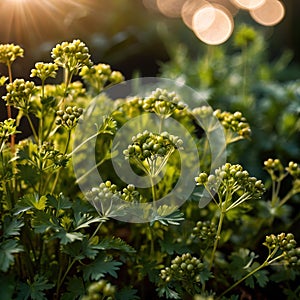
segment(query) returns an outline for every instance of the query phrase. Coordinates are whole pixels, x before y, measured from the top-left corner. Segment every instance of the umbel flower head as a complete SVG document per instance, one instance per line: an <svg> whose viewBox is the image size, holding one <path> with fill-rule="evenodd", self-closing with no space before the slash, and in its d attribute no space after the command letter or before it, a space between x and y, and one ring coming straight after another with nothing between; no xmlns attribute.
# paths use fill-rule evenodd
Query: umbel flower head
<svg viewBox="0 0 300 300"><path fill-rule="evenodd" d="M124 76L118 71L112 71L110 66L106 64L99 64L91 67L87 66L83 66L81 70L79 75L83 78L84 82L92 88L95 93L100 93L103 89L108 83L115 84L122 82L124 80Z"/></svg>
<svg viewBox="0 0 300 300"><path fill-rule="evenodd" d="M15 60L18 57L23 57L24 53L24 51L20 46L12 44L0 44L0 63L3 63L7 65L11 65Z"/></svg>
<svg viewBox="0 0 300 300"><path fill-rule="evenodd" d="M125 158L129 159L134 162L147 174L151 176L155 176L159 174L162 169L166 164L168 159L175 150L176 149L181 150L183 142L179 137L172 135L167 132L164 132L160 134L155 133L145 130L144 132L138 134L131 139L133 143L129 145L127 149L123 151Z"/></svg>
<svg viewBox="0 0 300 300"><path fill-rule="evenodd" d="M175 111L176 109L178 110L182 110L187 106L182 102L181 102L175 92L168 92L167 90L158 88L156 90L152 92L150 96L144 99L143 103L143 107L145 111L154 112L160 117L165 119L172 115Z"/></svg>
<svg viewBox="0 0 300 300"><path fill-rule="evenodd" d="M62 126L69 130L73 129L77 124L81 115L83 114L83 109L76 106L70 107L72 106L69 106L64 109L66 110L59 110L56 112L57 116L56 123L58 126Z"/></svg>
<svg viewBox="0 0 300 300"><path fill-rule="evenodd" d="M219 200L219 204L223 210L227 211L250 199L259 199L265 191L265 187L261 180L256 180L258 179L249 175L248 171L244 170L242 166L238 164L233 165L227 162L226 164L215 170L214 174L209 175L204 172L199 174L195 179L197 185L204 185L205 188L212 196L215 192L218 196Z"/></svg>
<svg viewBox="0 0 300 300"><path fill-rule="evenodd" d="M7 105L13 105L18 108L22 110L26 113L28 113L30 109L30 105L31 97L35 92L37 89L33 81L26 81L23 79L16 79L11 83L10 83L6 86L7 92L6 96L3 96L3 98L7 103Z"/></svg>
<svg viewBox="0 0 300 300"><path fill-rule="evenodd" d="M56 45L56 47L52 49L51 56L54 60L57 65L66 69L70 73L76 75L80 70L84 66L92 67L92 62L90 58L89 50L84 43L79 40L73 40L73 42L65 42Z"/></svg>
<svg viewBox="0 0 300 300"><path fill-rule="evenodd" d="M56 72L58 68L57 64L49 63L38 62L35 64L35 68L31 70L31 74L30 77L37 77L41 79L43 83L48 77L56 78Z"/></svg>

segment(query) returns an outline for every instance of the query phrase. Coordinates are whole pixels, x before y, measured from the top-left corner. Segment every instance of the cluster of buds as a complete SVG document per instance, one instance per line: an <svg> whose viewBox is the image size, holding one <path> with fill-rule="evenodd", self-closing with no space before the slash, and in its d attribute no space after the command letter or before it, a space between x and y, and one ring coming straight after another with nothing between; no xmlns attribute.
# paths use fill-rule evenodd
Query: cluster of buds
<svg viewBox="0 0 300 300"><path fill-rule="evenodd" d="M115 299L116 287L114 286L110 283L105 280L101 279L100 281L92 283L88 288L88 294L86 295L81 298L83 300L111 300Z"/></svg>
<svg viewBox="0 0 300 300"><path fill-rule="evenodd" d="M133 184L128 184L126 188L123 188L121 195L122 200L129 202L134 202L138 203L143 202L142 197L142 195L138 192Z"/></svg>
<svg viewBox="0 0 300 300"><path fill-rule="evenodd" d="M292 161L290 162L289 163L287 168L286 166L286 169L291 176L295 178L300 178L300 166L296 163Z"/></svg>
<svg viewBox="0 0 300 300"><path fill-rule="evenodd" d="M220 122L227 132L230 131L236 134L237 134L238 138L248 138L250 137L251 131L250 127L246 120L243 116L241 112L229 113L231 112L223 111L222 111L218 109L214 111L214 115ZM234 138L230 137L229 142L233 142L234 141L238 139Z"/></svg>
<svg viewBox="0 0 300 300"><path fill-rule="evenodd" d="M284 234L286 233L282 233L275 235L276 234L272 234L266 237L264 244L266 246L270 249L274 249L277 247L278 247L283 251L288 251L295 248L296 244L296 242L292 233Z"/></svg>
<svg viewBox="0 0 300 300"><path fill-rule="evenodd" d="M83 66L79 74L88 85L91 86L95 93L100 93L103 89L108 83L115 84L122 82L124 80L124 76L118 71L112 71L110 66L106 64L99 64L91 67L87 66Z"/></svg>
<svg viewBox="0 0 300 300"><path fill-rule="evenodd" d="M20 46L12 44L0 44L0 63L3 63L7 65L11 65L12 61L13 63L17 57L23 57L24 53L24 51Z"/></svg>
<svg viewBox="0 0 300 300"><path fill-rule="evenodd" d="M269 158L268 160L264 161L264 164L265 168L269 174L273 177L275 176L277 177L282 175L284 171L284 168L280 160L278 159L273 159Z"/></svg>
<svg viewBox="0 0 300 300"><path fill-rule="evenodd" d="M216 226L213 222L209 221L198 221L192 231L191 236L193 238L197 237L198 238L201 240L209 240L214 241L214 238L215 240L217 229L216 231Z"/></svg>
<svg viewBox="0 0 300 300"><path fill-rule="evenodd" d="M17 133L15 122L15 120L13 119L7 119L2 122L0 122L0 145L2 148L3 143L7 142L9 136L13 135Z"/></svg>
<svg viewBox="0 0 300 300"><path fill-rule="evenodd" d="M266 236L265 242L262 244L268 247L271 252L274 249L279 248L283 253L283 257L286 263L290 265L291 266L295 266L300 267L300 248L296 248L297 243L296 242L292 233L281 233L276 235L272 234L268 236Z"/></svg>
<svg viewBox="0 0 300 300"><path fill-rule="evenodd" d="M69 159L66 155L55 149L53 143L48 142L44 142L41 147L39 153L40 155L43 160L49 160L53 163L55 167L65 167L67 164L69 160Z"/></svg>
<svg viewBox="0 0 300 300"><path fill-rule="evenodd" d="M35 65L35 68L31 70L31 74L30 77L36 77L40 78L43 83L47 78L52 77L50 78L55 78L57 73L58 66L56 64L50 63L37 62Z"/></svg>
<svg viewBox="0 0 300 300"><path fill-rule="evenodd" d="M153 161L158 157L163 157L167 155L177 149L181 150L183 142L179 137L172 135L166 132L159 134L153 133L146 130L142 133L138 134L132 138L133 144L129 145L127 149L122 152L128 158L136 158L141 161L149 159Z"/></svg>
<svg viewBox="0 0 300 300"><path fill-rule="evenodd" d="M204 269L204 264L201 260L192 256L189 252L177 257L171 261L171 266L165 268L161 270L160 275L161 279L167 283L174 281L180 281L193 283L197 283L201 282L201 278L199 273Z"/></svg>
<svg viewBox="0 0 300 300"><path fill-rule="evenodd" d="M12 105L22 110L26 113L28 113L30 109L30 104L31 98L37 90L33 81L26 81L23 79L16 79L11 83L7 84L6 88L7 92L6 96L3 96L3 98L7 103L7 105Z"/></svg>
<svg viewBox="0 0 300 300"><path fill-rule="evenodd" d="M55 113L57 114L56 125L65 127L66 129L70 130L74 128L77 124L81 115L83 114L83 109L76 106L70 107L72 106L69 106L64 109L66 110L59 110Z"/></svg>
<svg viewBox="0 0 300 300"><path fill-rule="evenodd" d="M204 185L207 190L212 193L216 192L220 195L225 195L229 193L232 195L229 199L233 204L227 203L228 210L247 200L251 198L257 199L260 198L265 191L265 187L261 180L259 180L255 177L250 177L248 171L244 170L242 166L238 164L234 164L226 163L226 164L215 170L214 174L208 176L207 173L201 173L195 179L197 185Z"/></svg>
<svg viewBox="0 0 300 300"><path fill-rule="evenodd" d="M111 181L108 181L100 183L99 187L92 188L92 190L87 194L88 200L93 201L91 202L95 203L108 200L109 201L113 200L115 198L119 199L121 197L121 193L118 190L116 185L111 183Z"/></svg>
<svg viewBox="0 0 300 300"><path fill-rule="evenodd" d="M73 42L65 42L56 45L56 47L52 49L51 56L56 64L60 67L65 68L69 72L76 75L80 70L84 66L92 67L92 62L90 58L89 50L84 43L79 40L73 40Z"/></svg>
<svg viewBox="0 0 300 300"><path fill-rule="evenodd" d="M176 110L182 110L187 107L186 106L183 102L179 101L179 99L175 92L168 92L167 90L158 88L156 90L152 92L150 96L145 98L143 102L143 108L145 111L152 112L156 113L159 117L163 118L167 118L173 114Z"/></svg>

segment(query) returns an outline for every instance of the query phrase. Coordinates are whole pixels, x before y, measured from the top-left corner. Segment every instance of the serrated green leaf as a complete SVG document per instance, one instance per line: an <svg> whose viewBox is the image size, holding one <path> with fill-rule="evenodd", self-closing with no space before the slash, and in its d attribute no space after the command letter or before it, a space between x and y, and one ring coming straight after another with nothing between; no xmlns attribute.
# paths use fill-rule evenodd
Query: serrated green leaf
<svg viewBox="0 0 300 300"><path fill-rule="evenodd" d="M11 264L14 262L14 254L23 251L22 245L21 247L16 240L10 239L11 240L2 241L4 242L0 243L0 270L4 272L6 272Z"/></svg>
<svg viewBox="0 0 300 300"><path fill-rule="evenodd" d="M64 245L71 243L77 240L83 241L84 236L82 233L78 232L69 232L65 231L62 227L50 238L53 239L57 238L59 239L61 244Z"/></svg>
<svg viewBox="0 0 300 300"><path fill-rule="evenodd" d="M16 236L20 235L20 232L21 228L24 224L21 220L13 219L12 220L9 216L5 216L3 223L3 233L2 237L5 238L7 238L11 236Z"/></svg>
<svg viewBox="0 0 300 300"><path fill-rule="evenodd" d="M167 286L162 286L157 289L158 293L158 296L161 297L166 297L168 299L181 299L181 298L177 292L173 290L172 290Z"/></svg>
<svg viewBox="0 0 300 300"><path fill-rule="evenodd" d="M17 299L21 299L25 300L29 299L34 300L47 300L46 296L44 291L49 289L53 287L55 285L48 283L48 279L43 276L37 275L34 278L34 282L32 283L21 283L20 288L20 292Z"/></svg>
<svg viewBox="0 0 300 300"><path fill-rule="evenodd" d="M34 217L32 221L32 223L35 233L45 233L47 230L52 229L55 231L55 230L59 229L58 222L57 218L48 214L43 211L37 211L34 215Z"/></svg>
<svg viewBox="0 0 300 300"><path fill-rule="evenodd" d="M248 277L245 281L245 285L251 288L252 290L255 286L255 284L253 276Z"/></svg>
<svg viewBox="0 0 300 300"><path fill-rule="evenodd" d="M69 255L75 259L77 260L81 260L85 258L94 259L96 259L95 258L99 252L99 250L96 245L90 244L88 239L84 237L83 241L76 241L72 243L68 244L63 248L63 252Z"/></svg>
<svg viewBox="0 0 300 300"><path fill-rule="evenodd" d="M270 273L266 270L260 270L255 273L254 272L254 276L257 282L260 287L265 287L269 281L268 274Z"/></svg>
<svg viewBox="0 0 300 300"><path fill-rule="evenodd" d="M117 278L117 273L115 272L119 270L119 266L123 264L122 263L114 260L112 260L108 257L103 255L101 255L97 257L95 261L83 268L83 276L85 280L91 279L92 280L98 280L103 277L104 277L105 274L110 274L112 277Z"/></svg>
<svg viewBox="0 0 300 300"><path fill-rule="evenodd" d="M62 295L61 300L72 300L81 298L85 293L85 287L82 279L75 276L75 277L70 278L67 284L67 292Z"/></svg>
<svg viewBox="0 0 300 300"><path fill-rule="evenodd" d="M116 300L125 300L123 299L130 300L139 300L140 298L140 297L136 295L137 291L137 290L130 287L126 287L117 292L115 296Z"/></svg>
<svg viewBox="0 0 300 300"><path fill-rule="evenodd" d="M94 247L100 250L105 250L112 249L119 250L123 252L130 253L135 253L136 251L134 248L129 245L119 237L116 238L114 237L110 238L105 238L96 245Z"/></svg>
<svg viewBox="0 0 300 300"><path fill-rule="evenodd" d="M17 203L16 207L16 211L15 214L19 214L19 213L28 211L31 209L44 210L46 206L46 202L47 200L46 196L41 196L40 198L38 194L26 194L25 196L20 199Z"/></svg>
<svg viewBox="0 0 300 300"><path fill-rule="evenodd" d="M184 243L179 243L174 240L173 236L169 234L168 235L164 235L166 236L162 239L158 241L161 247L161 251L170 255L171 255L175 254L173 253L182 254L189 251L189 250L188 246Z"/></svg>
<svg viewBox="0 0 300 300"><path fill-rule="evenodd" d="M75 230L77 230L83 228L87 228L93 223L97 223L102 222L108 220L105 218L101 218L100 216L96 217L94 217L88 214L83 214L81 218L77 221Z"/></svg>
<svg viewBox="0 0 300 300"><path fill-rule="evenodd" d="M57 197L56 197L52 195L47 195L47 203L58 211L60 210L64 210L70 208L71 208L72 204L63 194L61 194Z"/></svg>
<svg viewBox="0 0 300 300"><path fill-rule="evenodd" d="M33 186L38 182L39 176L36 167L28 164L19 164L18 167L18 171L23 181L27 184Z"/></svg>

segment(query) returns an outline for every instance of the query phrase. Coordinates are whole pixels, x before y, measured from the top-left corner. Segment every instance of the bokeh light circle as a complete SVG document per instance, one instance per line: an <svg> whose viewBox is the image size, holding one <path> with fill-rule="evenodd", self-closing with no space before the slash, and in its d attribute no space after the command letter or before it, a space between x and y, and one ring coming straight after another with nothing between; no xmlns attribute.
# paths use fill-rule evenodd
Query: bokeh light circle
<svg viewBox="0 0 300 300"><path fill-rule="evenodd" d="M185 24L191 29L193 28L193 19L194 15L199 9L205 5L208 7L211 6L209 2L204 0L187 0L182 7L181 14L182 19Z"/></svg>
<svg viewBox="0 0 300 300"><path fill-rule="evenodd" d="M231 35L233 31L234 25L233 17L227 9L219 5L214 5L210 6L204 6L199 9L195 14L193 18L193 30L196 36L202 41L210 45L218 45L223 43L228 40Z"/></svg>
<svg viewBox="0 0 300 300"><path fill-rule="evenodd" d="M133 79L107 89L94 98L86 109L82 119L76 128L72 159L78 186L86 197L95 207L99 213L111 218L126 222L139 223L152 222L157 215L159 208L166 207L176 210L188 199L193 192L195 187L194 179L202 169L199 156L199 149L196 144L195 137L181 122L171 116L164 122L164 129L173 135L178 135L183 141L184 150L178 149L180 171L179 177L170 191L165 195L161 195L157 201L145 203L128 202L119 197L94 201L89 198L90 193L107 179L103 177L109 172L119 175L125 184L132 184L137 186L151 188L150 184L133 172L130 165L122 154L131 142L131 137L145 130L157 132L158 128L155 114L145 111L135 118L130 119L120 126L114 136L110 151L112 162L109 168L97 164L97 131L104 123L105 117L120 111L119 99L129 99L137 96L143 99L150 95L157 87L175 93L180 99L188 105L190 115L196 123L203 131L210 147L210 169L211 173L226 162L226 145L224 129L214 115L212 110L200 93L184 85L173 80L149 77ZM204 190L199 203L201 208L210 202L211 196ZM199 114L193 113L194 109L201 107L210 108L204 120ZM168 215L173 212L168 209ZM164 171L161 176L165 176Z"/></svg>
<svg viewBox="0 0 300 300"><path fill-rule="evenodd" d="M281 1L275 0L265 0L264 4L255 9L251 10L250 9L250 14L255 21L260 24L266 26L273 26L279 23L284 17L285 13L285 8Z"/></svg>
<svg viewBox="0 0 300 300"><path fill-rule="evenodd" d="M181 10L186 0L155 0L158 2L156 3L158 8L161 13L170 18L177 18L181 16Z"/></svg>
<svg viewBox="0 0 300 300"><path fill-rule="evenodd" d="M267 0L231 0L234 4L243 9L252 10L250 9L255 9L263 5L266 1Z"/></svg>

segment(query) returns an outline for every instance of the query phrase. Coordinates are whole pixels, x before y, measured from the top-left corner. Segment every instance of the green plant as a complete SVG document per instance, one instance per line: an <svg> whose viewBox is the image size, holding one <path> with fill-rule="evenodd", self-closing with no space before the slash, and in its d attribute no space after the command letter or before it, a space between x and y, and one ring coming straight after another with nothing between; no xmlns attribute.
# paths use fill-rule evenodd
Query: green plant
<svg viewBox="0 0 300 300"><path fill-rule="evenodd" d="M40 83L17 79L2 77L1 84L7 89L3 98L8 108L8 118L0 123L0 234L0 299L157 299L234 299L243 293L256 296L260 293L267 293L269 285L280 282L280 289L275 292L295 300L300 292L291 288L299 278L299 249L296 243L297 236L292 234L297 216L292 214L291 208L297 201L300 177L299 166L294 160L284 165L277 159L266 159L264 167L270 177L265 183L250 174L241 164L226 163L209 171L214 159L209 150L209 141L206 133L215 129L221 123L225 146L233 152L237 141L251 137L250 124L243 113L215 110L208 106L189 107L185 98L172 91L157 86L143 96L126 97L112 102L105 88L123 80L122 74L103 64L93 65L88 49L83 42L77 40L57 45L52 51L53 63L37 63L31 73ZM195 178L186 178L194 188L181 205L173 201L161 204L159 200L172 191L179 181L183 162L190 171L194 169L189 148L192 139L202 170ZM101 91L96 108L102 112L92 134L71 149L75 137L75 130L85 119L92 98ZM149 184L144 188L131 182L124 182L112 168L115 156L119 154L127 161L131 169ZM149 124L149 130L140 130L139 126L129 127L130 138L119 148L113 143L119 129L140 115L139 123ZM8 73L12 74L11 63L24 52L16 45L0 45L0 62L8 65ZM95 140L95 166L76 175L72 163L77 154L84 163L89 159L86 151ZM96 168L104 179L86 192L81 191L79 187ZM138 217L149 220L148 224L119 222L118 217L128 213L133 206ZM27 118L33 135L16 143L14 137L19 134L21 118ZM61 67L65 75L63 83L47 85L47 79L56 76ZM172 119L184 126L185 130L181 135L172 134ZM11 105L18 109L18 115L14 121L9 115ZM79 75L85 85L80 81L73 81L74 75ZM208 205L202 205L205 197L209 197ZM32 122L33 116L38 120L37 124ZM280 184L287 179L288 185Z"/></svg>

